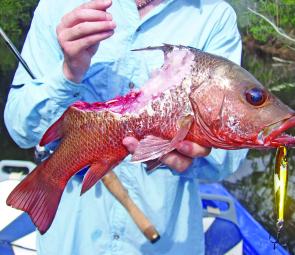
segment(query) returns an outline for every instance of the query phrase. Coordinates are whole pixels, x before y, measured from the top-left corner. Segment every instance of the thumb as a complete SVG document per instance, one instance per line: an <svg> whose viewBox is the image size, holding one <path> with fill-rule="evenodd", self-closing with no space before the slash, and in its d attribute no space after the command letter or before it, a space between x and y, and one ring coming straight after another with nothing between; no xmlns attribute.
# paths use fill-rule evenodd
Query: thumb
<svg viewBox="0 0 295 255"><path fill-rule="evenodd" d="M136 138L132 137L128 137L124 138L122 142L123 144L131 154L134 153L135 150L139 142Z"/></svg>

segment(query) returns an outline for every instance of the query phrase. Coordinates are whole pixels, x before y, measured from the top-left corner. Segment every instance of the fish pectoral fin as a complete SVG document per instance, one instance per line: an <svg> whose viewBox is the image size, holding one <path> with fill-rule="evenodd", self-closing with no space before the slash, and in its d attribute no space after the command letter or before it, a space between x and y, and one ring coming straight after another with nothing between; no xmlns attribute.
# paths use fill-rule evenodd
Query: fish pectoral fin
<svg viewBox="0 0 295 255"><path fill-rule="evenodd" d="M140 140L140 141L135 151L132 156L131 161L134 162L144 162L158 158L165 154L166 151L169 150L171 141L170 140L166 140L152 135L147 135L144 139Z"/></svg>
<svg viewBox="0 0 295 255"><path fill-rule="evenodd" d="M193 115L187 115L180 118L177 123L179 128L174 138L171 140L162 139L162 138L151 135L146 136L145 138L140 141L131 159L132 162L144 162L157 159L160 161L161 157L174 150L177 146L179 142L183 141L188 133L191 126L193 122Z"/></svg>
<svg viewBox="0 0 295 255"><path fill-rule="evenodd" d="M97 163L92 164L88 170L84 177L82 187L80 196L81 195L82 195L98 182L106 173L109 169L109 167L100 163L96 162Z"/></svg>

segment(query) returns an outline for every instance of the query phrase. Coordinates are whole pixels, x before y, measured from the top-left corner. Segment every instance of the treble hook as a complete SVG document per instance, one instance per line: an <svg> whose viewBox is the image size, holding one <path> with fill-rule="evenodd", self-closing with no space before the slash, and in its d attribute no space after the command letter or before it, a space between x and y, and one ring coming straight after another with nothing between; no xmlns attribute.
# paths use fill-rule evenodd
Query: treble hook
<svg viewBox="0 0 295 255"><path fill-rule="evenodd" d="M269 236L269 240L273 245L273 250L276 250L278 244L279 246L280 242L280 239L282 227L277 229L276 237L274 240L270 234Z"/></svg>
<svg viewBox="0 0 295 255"><path fill-rule="evenodd" d="M277 229L276 238L273 238L270 234L269 237L269 241L273 244L273 248L274 252L276 250L278 245L280 245L285 249L286 249L289 254L289 248L287 243L282 243L281 236L282 238L282 234L285 228L284 226L284 222L282 221L278 221L277 224Z"/></svg>

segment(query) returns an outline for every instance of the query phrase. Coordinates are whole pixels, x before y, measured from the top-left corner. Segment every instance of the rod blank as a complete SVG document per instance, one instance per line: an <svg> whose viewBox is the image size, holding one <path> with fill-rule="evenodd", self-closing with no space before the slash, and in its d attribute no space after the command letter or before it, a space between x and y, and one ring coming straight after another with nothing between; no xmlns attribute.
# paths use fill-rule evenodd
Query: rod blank
<svg viewBox="0 0 295 255"><path fill-rule="evenodd" d="M17 59L22 65L31 77L33 79L37 78L35 76L30 69L27 64L18 51L14 45L10 40L0 26L0 33L1 37L4 41L7 46L11 51Z"/></svg>

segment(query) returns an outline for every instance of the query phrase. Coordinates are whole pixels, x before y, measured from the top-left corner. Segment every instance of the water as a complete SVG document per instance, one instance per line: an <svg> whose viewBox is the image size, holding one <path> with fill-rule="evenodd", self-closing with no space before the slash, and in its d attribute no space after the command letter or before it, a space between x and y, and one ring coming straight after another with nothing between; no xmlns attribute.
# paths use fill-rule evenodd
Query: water
<svg viewBox="0 0 295 255"><path fill-rule="evenodd" d="M273 160L275 151L253 151L249 153L247 161L235 175L223 183L229 190L249 211L272 235L276 236L276 221L273 208L273 191L272 172ZM295 109L295 87L291 85L295 83L295 64L288 65L274 64L270 58L264 56L262 57L249 52L244 52L243 65L268 87L271 88L278 97ZM5 159L16 159L33 160L33 154L32 150L24 150L19 148L10 138L3 124L3 112L5 100L8 90L8 85L11 79L13 73L4 73L0 71L0 77L2 77L0 87L0 133L1 137L0 142L0 160ZM291 149L290 154L290 169L287 208L286 230L282 236L282 242L286 242L291 254L295 254L295 241L293 237L295 236L295 154Z"/></svg>

